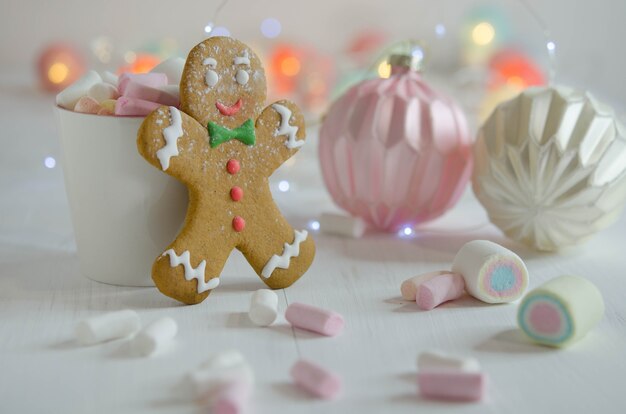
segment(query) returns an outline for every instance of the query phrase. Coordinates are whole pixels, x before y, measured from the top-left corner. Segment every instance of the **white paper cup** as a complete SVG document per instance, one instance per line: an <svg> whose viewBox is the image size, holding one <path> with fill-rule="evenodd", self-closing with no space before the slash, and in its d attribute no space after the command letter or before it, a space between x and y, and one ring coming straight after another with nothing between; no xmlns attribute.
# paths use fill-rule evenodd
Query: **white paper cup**
<svg viewBox="0 0 626 414"><path fill-rule="evenodd" d="M136 135L143 117L124 117L102 116L77 113L57 107L56 111L59 117L63 157L62 161L66 187L77 246L81 273L88 278L104 283L127 286L154 286L151 276L151 268L154 260L174 239L183 222L187 204L187 192L183 185L150 165L139 155L136 144Z"/></svg>

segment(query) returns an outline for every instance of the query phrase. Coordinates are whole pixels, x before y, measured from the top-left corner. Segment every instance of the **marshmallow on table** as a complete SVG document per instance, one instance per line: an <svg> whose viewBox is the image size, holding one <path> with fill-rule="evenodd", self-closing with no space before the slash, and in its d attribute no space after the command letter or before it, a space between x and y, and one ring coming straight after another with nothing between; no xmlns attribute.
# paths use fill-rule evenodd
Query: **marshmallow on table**
<svg viewBox="0 0 626 414"><path fill-rule="evenodd" d="M320 217L320 229L325 233L356 238L361 237L365 231L366 225L362 219L357 217L351 217L338 214L328 213L323 213Z"/></svg>
<svg viewBox="0 0 626 414"><path fill-rule="evenodd" d="M462 274L467 292L476 298L487 303L500 303L514 301L521 297L527 288L529 276L525 264L517 254L495 243L485 240L476 240L466 243L455 256L451 272Z"/></svg>
<svg viewBox="0 0 626 414"><path fill-rule="evenodd" d="M213 399L225 387L236 382L241 382L248 383L251 387L254 383L254 373L241 354L235 350L229 350L214 355L192 372L186 376L186 381L198 398L206 398Z"/></svg>
<svg viewBox="0 0 626 414"><path fill-rule="evenodd" d="M126 87L130 81L136 82L151 87L156 88L168 85L168 77L163 73L146 73L140 74L124 73L119 76L118 81L118 89L120 94L124 95Z"/></svg>
<svg viewBox="0 0 626 414"><path fill-rule="evenodd" d="M239 351L234 349L224 351L213 354L203 363L200 366L201 369L216 369L235 366L238 365L243 364L246 362L244 357Z"/></svg>
<svg viewBox="0 0 626 414"><path fill-rule="evenodd" d="M249 312L249 318L255 325L262 326L269 326L275 321L278 315L278 297L274 291L267 289L260 289L252 294Z"/></svg>
<svg viewBox="0 0 626 414"><path fill-rule="evenodd" d="M144 100L132 98L121 96L116 101L114 114L122 116L143 116L147 115L157 108L161 106L161 104Z"/></svg>
<svg viewBox="0 0 626 414"><path fill-rule="evenodd" d="M431 369L427 370L420 370L417 377L418 381L419 391L423 397L427 398L444 400L459 401L476 401L481 400L485 392L486 375L480 372L472 372L449 369Z"/></svg>
<svg viewBox="0 0 626 414"><path fill-rule="evenodd" d="M181 79L184 68L186 62L185 59L178 57L174 57L165 60L153 68L150 72L153 73L162 73L166 75L170 83L175 84L179 84Z"/></svg>
<svg viewBox="0 0 626 414"><path fill-rule="evenodd" d="M441 369L448 369L469 372L476 372L480 371L480 364L475 358L452 355L437 351L425 351L418 354L417 363L418 371L425 371Z"/></svg>
<svg viewBox="0 0 626 414"><path fill-rule="evenodd" d="M133 343L134 350L142 356L148 356L163 348L164 346L176 336L178 329L176 321L170 317L163 317L153 322L145 328L134 338Z"/></svg>
<svg viewBox="0 0 626 414"><path fill-rule="evenodd" d="M541 344L557 347L565 346L575 342L585 336L591 329L595 327L602 317L604 312L604 303L601 293L594 284L583 278L575 276L561 276L551 280L528 293L521 302L518 311L518 323L523 332L533 340Z"/></svg>
<svg viewBox="0 0 626 414"><path fill-rule="evenodd" d="M328 336L334 336L342 332L344 328L344 320L342 316L336 312L319 308L313 306L300 303L292 303L287 308L285 315L286 319L292 326L322 334Z"/></svg>
<svg viewBox="0 0 626 414"><path fill-rule="evenodd" d="M401 292L404 299L411 300L415 300L419 308L425 310L430 310L442 303L459 298L464 294L465 284L462 276L458 274L445 271L436 271L413 277L404 281L401 286Z"/></svg>
<svg viewBox="0 0 626 414"><path fill-rule="evenodd" d="M87 96L82 96L77 102L73 109L76 112L90 114L97 114L101 109L100 104L94 98Z"/></svg>
<svg viewBox="0 0 626 414"><path fill-rule="evenodd" d="M178 106L179 102L178 95L173 95L163 90L142 84L133 80L129 80L126 84L123 94L126 97L139 99L158 103L163 105L174 106Z"/></svg>
<svg viewBox="0 0 626 414"><path fill-rule="evenodd" d="M138 314L132 310L122 310L98 316L79 322L76 327L75 334L78 342L84 345L90 345L110 340L129 336L137 332L140 328L140 320Z"/></svg>
<svg viewBox="0 0 626 414"><path fill-rule="evenodd" d="M87 96L91 97L99 102L112 99L116 99L119 97L119 93L116 87L108 83L104 82L100 82L93 85L89 90Z"/></svg>
<svg viewBox="0 0 626 414"><path fill-rule="evenodd" d="M312 362L301 359L292 366L290 373L296 385L304 389L315 396L325 399L333 399L337 397L341 391L342 387L342 381L340 377L334 373Z"/></svg>
<svg viewBox="0 0 626 414"><path fill-rule="evenodd" d="M236 380L221 387L211 399L211 412L214 414L238 414L247 412L252 391L252 386L249 382Z"/></svg>
<svg viewBox="0 0 626 414"><path fill-rule="evenodd" d="M102 82L102 79L98 73L92 70L87 72L85 75L59 93L56 97L56 104L64 108L72 110L80 98L88 94L88 92L93 85Z"/></svg>

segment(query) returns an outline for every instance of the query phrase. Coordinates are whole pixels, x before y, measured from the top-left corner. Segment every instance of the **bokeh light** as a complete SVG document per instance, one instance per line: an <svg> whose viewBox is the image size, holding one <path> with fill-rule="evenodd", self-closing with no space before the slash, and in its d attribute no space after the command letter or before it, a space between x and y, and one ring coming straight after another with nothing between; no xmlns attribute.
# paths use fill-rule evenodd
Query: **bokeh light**
<svg viewBox="0 0 626 414"><path fill-rule="evenodd" d="M130 72L131 73L147 73L160 63L163 60L157 56L151 54L145 53L136 53L131 51L125 52L124 59L128 64L123 66L118 69L118 73Z"/></svg>
<svg viewBox="0 0 626 414"><path fill-rule="evenodd" d="M495 36L495 30L493 26L488 22L479 22L473 29L471 33L472 39L474 43L480 46L484 46L490 44L494 40Z"/></svg>
<svg viewBox="0 0 626 414"><path fill-rule="evenodd" d="M440 38L444 37L446 33L446 26L440 23L435 26L435 32L437 37Z"/></svg>
<svg viewBox="0 0 626 414"><path fill-rule="evenodd" d="M49 156L44 159L44 163L45 167L51 169L55 167L56 166L56 162L55 158Z"/></svg>
<svg viewBox="0 0 626 414"><path fill-rule="evenodd" d="M298 58L294 56L287 56L281 61L280 66L281 71L283 75L291 77L296 76L300 71L301 66Z"/></svg>
<svg viewBox="0 0 626 414"><path fill-rule="evenodd" d="M52 64L48 70L48 74L47 75L49 80L54 84L60 84L67 79L68 73L69 75L69 70L68 66L64 63L60 62L55 62L57 63Z"/></svg>
<svg viewBox="0 0 626 414"><path fill-rule="evenodd" d="M210 37L219 36L229 37L231 34L229 30L225 27L221 26L217 26L210 31Z"/></svg>
<svg viewBox="0 0 626 414"><path fill-rule="evenodd" d="M267 38L275 38L279 36L281 32L282 28L281 23L277 19L273 18L267 18L262 21L260 29L263 35Z"/></svg>
<svg viewBox="0 0 626 414"><path fill-rule="evenodd" d="M111 60L113 50L113 46L111 41L108 37L104 36L100 36L91 41L91 51L100 63L109 63Z"/></svg>
<svg viewBox="0 0 626 414"><path fill-rule="evenodd" d="M82 55L79 50L69 44L61 44L60 43L50 45L44 48L37 61L37 73L41 86L46 90L52 92L57 92L68 86L79 78L84 74L86 66Z"/></svg>
<svg viewBox="0 0 626 414"><path fill-rule="evenodd" d="M278 183L278 188L281 192L285 192L289 191L290 187L290 183L288 181L284 180L283 180Z"/></svg>
<svg viewBox="0 0 626 414"><path fill-rule="evenodd" d="M406 238L411 236L414 234L414 230L411 226L407 225L405 226L403 226L398 232L398 236L404 238Z"/></svg>
<svg viewBox="0 0 626 414"><path fill-rule="evenodd" d="M391 74L391 65L385 60L378 65L377 72L379 77L384 78L389 78Z"/></svg>

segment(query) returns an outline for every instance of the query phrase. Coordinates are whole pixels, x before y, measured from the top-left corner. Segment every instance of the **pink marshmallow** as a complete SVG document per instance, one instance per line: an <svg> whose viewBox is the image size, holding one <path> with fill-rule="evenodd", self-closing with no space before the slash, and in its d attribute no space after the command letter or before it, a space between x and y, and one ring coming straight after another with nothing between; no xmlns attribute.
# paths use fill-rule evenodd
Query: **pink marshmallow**
<svg viewBox="0 0 626 414"><path fill-rule="evenodd" d="M135 98L159 103L163 105L172 106L179 106L179 97L164 90L148 86L130 79L126 84L123 96L131 98Z"/></svg>
<svg viewBox="0 0 626 414"><path fill-rule="evenodd" d="M403 299L413 301L415 301L419 285L437 276L451 273L448 271L435 271L431 272L412 277L404 281L401 285L401 292Z"/></svg>
<svg viewBox="0 0 626 414"><path fill-rule="evenodd" d="M115 105L115 115L124 116L145 116L162 105L158 103L133 98L123 97L118 98Z"/></svg>
<svg viewBox="0 0 626 414"><path fill-rule="evenodd" d="M340 377L334 373L327 370L311 362L304 360L298 360L292 367L290 372L295 384L312 394L320 398L327 399L333 399L338 396L342 389L342 381Z"/></svg>
<svg viewBox="0 0 626 414"><path fill-rule="evenodd" d="M300 303L291 303L288 307L285 313L285 318L292 326L322 334L328 336L334 336L342 332L345 324L343 317L339 314L333 311L318 308L313 306Z"/></svg>
<svg viewBox="0 0 626 414"><path fill-rule="evenodd" d="M120 94L124 95L126 86L131 80L138 83L155 88L168 85L167 75L163 73L146 73L140 74L124 73L119 76L118 81L118 89Z"/></svg>
<svg viewBox="0 0 626 414"><path fill-rule="evenodd" d="M486 379L486 375L480 372L470 372L457 370L433 369L434 370L419 371L417 379L420 394L426 398L456 401L478 401L482 399L485 392Z"/></svg>
<svg viewBox="0 0 626 414"><path fill-rule="evenodd" d="M246 412L252 391L251 384L245 381L234 381L221 388L213 399L211 406L212 410L211 412L215 414L238 414Z"/></svg>
<svg viewBox="0 0 626 414"><path fill-rule="evenodd" d="M416 302L419 308L423 310L431 310L442 303L459 298L464 294L465 286L464 280L461 275L454 273L445 273L437 276L419 285L417 291L416 298Z"/></svg>
<svg viewBox="0 0 626 414"><path fill-rule="evenodd" d="M82 96L77 102L74 107L74 111L77 112L89 114L96 114L100 111L101 107L97 100L91 97L87 96Z"/></svg>

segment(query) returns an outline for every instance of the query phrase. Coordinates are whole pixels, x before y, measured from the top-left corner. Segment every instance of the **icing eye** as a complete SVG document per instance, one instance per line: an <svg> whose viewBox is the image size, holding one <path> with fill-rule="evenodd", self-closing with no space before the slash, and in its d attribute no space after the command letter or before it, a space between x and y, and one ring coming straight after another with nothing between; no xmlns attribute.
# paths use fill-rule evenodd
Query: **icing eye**
<svg viewBox="0 0 626 414"><path fill-rule="evenodd" d="M206 73L205 78L205 82L209 87L213 87L218 83L219 79L219 77L216 71L209 69Z"/></svg>
<svg viewBox="0 0 626 414"><path fill-rule="evenodd" d="M236 81L241 85L246 85L249 79L249 74L245 70L239 69L236 74Z"/></svg>

